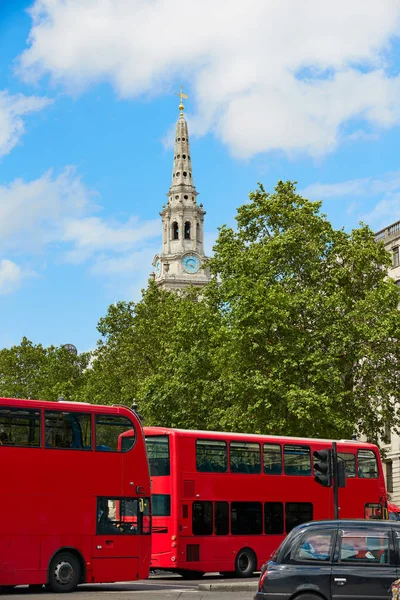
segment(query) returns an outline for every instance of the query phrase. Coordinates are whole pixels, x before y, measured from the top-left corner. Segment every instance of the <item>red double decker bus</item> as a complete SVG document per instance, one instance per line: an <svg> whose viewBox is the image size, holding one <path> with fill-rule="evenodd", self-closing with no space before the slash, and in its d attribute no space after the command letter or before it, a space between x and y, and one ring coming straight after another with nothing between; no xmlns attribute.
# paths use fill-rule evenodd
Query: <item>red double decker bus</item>
<svg viewBox="0 0 400 600"><path fill-rule="evenodd" d="M0 461L1 483L0 506L0 587L28 584L34 587L46 584L54 591L71 592L79 583L125 581L148 577L151 553L150 481L143 430L138 416L129 408L121 406L102 406L79 403L38 401L0 398ZM120 448L120 436L129 430L129 443Z"/></svg>
<svg viewBox="0 0 400 600"><path fill-rule="evenodd" d="M325 440L180 430L156 427L144 427L152 484L152 511L153 517L152 568L173 570L189 577L212 571L233 572L242 577L251 576L279 545L286 534L297 525L311 520L330 519L334 517L333 488L325 488L313 480L313 451L331 447L331 441ZM375 445L350 441L339 441L337 445L338 459L345 462L347 487L339 490L340 518L383 518L387 509L385 485L379 451Z"/></svg>

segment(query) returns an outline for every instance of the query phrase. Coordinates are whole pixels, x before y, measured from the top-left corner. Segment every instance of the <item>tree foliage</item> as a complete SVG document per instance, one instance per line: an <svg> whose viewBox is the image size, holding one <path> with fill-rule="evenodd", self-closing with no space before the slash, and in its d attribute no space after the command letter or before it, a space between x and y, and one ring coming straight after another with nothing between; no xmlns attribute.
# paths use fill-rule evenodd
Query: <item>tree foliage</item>
<svg viewBox="0 0 400 600"><path fill-rule="evenodd" d="M61 396L68 400L79 400L84 381L84 373L89 361L89 354L85 353L76 356L63 347L44 347L40 344L36 345L24 337L19 345L0 350L0 396L5 397L28 398L50 400L55 400Z"/></svg>
<svg viewBox="0 0 400 600"><path fill-rule="evenodd" d="M236 231L226 227L221 228L210 265L214 278L207 293L208 298L223 315L223 342L219 346L220 379L227 407L223 419L228 428L258 431L332 437L350 436L354 429L375 440L386 423L396 424L396 403L399 393L399 349L400 313L397 309L398 291L394 282L387 278L389 258L383 244L375 242L373 233L365 224L349 233L334 229L320 210L321 203L308 201L297 194L294 183L279 182L273 194L266 193L262 186L250 196L250 202L238 210Z"/></svg>
<svg viewBox="0 0 400 600"><path fill-rule="evenodd" d="M152 282L139 303L121 303L111 306L99 325L101 336L85 391L89 399L99 402L129 402L135 397L149 424L312 436L350 437L354 430L375 440L387 424L397 424L396 403L400 383L398 374L400 317L397 287L387 276L389 257L382 244L375 242L373 232L364 224L349 233L334 228L320 211L321 203L311 202L297 194L293 182L279 182L273 194L268 194L261 185L250 197L250 202L237 209L237 230L225 226L221 227L210 263L212 282L203 290L201 300L193 289L182 295L161 291Z"/></svg>

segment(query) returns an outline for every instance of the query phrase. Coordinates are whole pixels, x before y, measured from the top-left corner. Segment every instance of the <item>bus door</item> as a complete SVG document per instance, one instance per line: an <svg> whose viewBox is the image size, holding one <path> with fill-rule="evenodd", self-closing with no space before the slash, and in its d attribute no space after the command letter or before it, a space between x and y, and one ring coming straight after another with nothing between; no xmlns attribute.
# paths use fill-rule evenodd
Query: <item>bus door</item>
<svg viewBox="0 0 400 600"><path fill-rule="evenodd" d="M140 542L141 538L140 532L141 528L140 505L144 501L137 498L106 498L102 497L97 499L97 525L96 534L93 539L92 560L92 570L93 580L97 582L109 582L133 580L139 577Z"/></svg>

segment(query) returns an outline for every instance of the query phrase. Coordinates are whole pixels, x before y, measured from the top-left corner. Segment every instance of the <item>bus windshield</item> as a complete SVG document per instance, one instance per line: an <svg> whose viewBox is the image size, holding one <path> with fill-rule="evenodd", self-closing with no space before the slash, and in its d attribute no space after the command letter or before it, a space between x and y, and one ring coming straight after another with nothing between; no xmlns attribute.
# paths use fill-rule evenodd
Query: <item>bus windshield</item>
<svg viewBox="0 0 400 600"><path fill-rule="evenodd" d="M168 436L164 435L162 436L147 436L145 438L151 476L165 476L170 475L170 464L169 441Z"/></svg>

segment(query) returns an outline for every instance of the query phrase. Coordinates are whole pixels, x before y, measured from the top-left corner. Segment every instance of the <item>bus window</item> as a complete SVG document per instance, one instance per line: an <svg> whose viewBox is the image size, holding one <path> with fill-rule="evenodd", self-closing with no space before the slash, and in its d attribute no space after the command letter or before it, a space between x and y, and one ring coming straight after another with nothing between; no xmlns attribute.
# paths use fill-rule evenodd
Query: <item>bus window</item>
<svg viewBox="0 0 400 600"><path fill-rule="evenodd" d="M228 502L222 501L216 501L214 507L215 505L215 516L214 527L216 535L228 535L229 531L229 507Z"/></svg>
<svg viewBox="0 0 400 600"><path fill-rule="evenodd" d="M356 475L356 463L355 454L351 453L338 452L337 457L338 455L338 460L345 463L345 474L346 478L354 478Z"/></svg>
<svg viewBox="0 0 400 600"><path fill-rule="evenodd" d="M213 530L212 507L212 502L206 501L202 502L198 501L193 503L192 512L192 529L193 535L211 535Z"/></svg>
<svg viewBox="0 0 400 600"><path fill-rule="evenodd" d="M40 447L40 412L36 410L29 410L9 408L0 408L0 446L11 446Z"/></svg>
<svg viewBox="0 0 400 600"><path fill-rule="evenodd" d="M261 473L261 461L260 446L258 443L238 442L230 442L230 468L231 472L242 473Z"/></svg>
<svg viewBox="0 0 400 600"><path fill-rule="evenodd" d="M266 502L264 505L264 532L267 534L284 534L283 503L279 502Z"/></svg>
<svg viewBox="0 0 400 600"><path fill-rule="evenodd" d="M166 494L152 494L152 512L153 516L170 516L171 512L171 499L170 495Z"/></svg>
<svg viewBox="0 0 400 600"><path fill-rule="evenodd" d="M146 446L150 469L150 476L163 476L170 475L170 464L169 441L168 436L146 436Z"/></svg>
<svg viewBox="0 0 400 600"><path fill-rule="evenodd" d="M364 518L367 519L382 520L383 518L383 508L381 504L379 503L369 503L365 504L364 514Z"/></svg>
<svg viewBox="0 0 400 600"><path fill-rule="evenodd" d="M375 453L371 450L358 450L358 476L362 478L378 478L378 468L377 461Z"/></svg>
<svg viewBox="0 0 400 600"><path fill-rule="evenodd" d="M286 533L288 533L295 527L301 524L313 520L313 504L306 502L288 502L285 507L286 519Z"/></svg>
<svg viewBox="0 0 400 600"><path fill-rule="evenodd" d="M56 449L70 449L91 450L91 415L84 413L74 413L62 411L45 411L45 447Z"/></svg>
<svg viewBox="0 0 400 600"><path fill-rule="evenodd" d="M134 445L135 441L135 438L133 432L129 432L131 433L128 435L124 434L120 436L120 447L121 451L126 452L132 449Z"/></svg>
<svg viewBox="0 0 400 600"><path fill-rule="evenodd" d="M234 535L239 535L262 534L262 506L261 502L231 502L231 533Z"/></svg>
<svg viewBox="0 0 400 600"><path fill-rule="evenodd" d="M196 465L197 471L204 472L227 472L227 445L225 441L211 440L196 440Z"/></svg>
<svg viewBox="0 0 400 600"><path fill-rule="evenodd" d="M307 476L311 475L311 461L310 448L309 446L295 445L284 445L284 471L286 475Z"/></svg>
<svg viewBox="0 0 400 600"><path fill-rule="evenodd" d="M123 433L134 430L133 423L127 418L119 415L99 414L95 414L96 434L96 450L101 451L125 451L123 447L119 443L120 437Z"/></svg>
<svg viewBox="0 0 400 600"><path fill-rule="evenodd" d="M282 452L280 444L263 444L264 466L264 474L282 474Z"/></svg>
<svg viewBox="0 0 400 600"><path fill-rule="evenodd" d="M97 500L97 526L96 531L97 535L126 535L149 534L149 525L144 517L149 517L149 509L150 503L148 499L138 498L111 498L99 497Z"/></svg>

